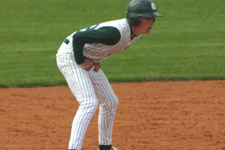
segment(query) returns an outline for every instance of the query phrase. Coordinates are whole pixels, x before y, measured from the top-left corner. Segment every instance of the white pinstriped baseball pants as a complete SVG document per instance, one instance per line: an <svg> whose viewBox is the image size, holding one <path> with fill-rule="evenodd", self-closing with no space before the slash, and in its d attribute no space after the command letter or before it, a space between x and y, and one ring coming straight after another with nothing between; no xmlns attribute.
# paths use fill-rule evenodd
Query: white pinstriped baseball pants
<svg viewBox="0 0 225 150"><path fill-rule="evenodd" d="M118 103L118 99L112 89L110 84L108 80L104 74L101 69L97 72L94 71L93 68L89 71L83 69L77 65L74 59L73 53L68 54L57 55L57 65L59 69L65 78L68 84L70 89L76 98L79 103L79 107L77 111L72 124L71 135L69 145L69 149L74 149L81 150L82 145L85 134L89 124L98 106L99 106L98 128L99 132L99 145L108 145L112 144L112 133L114 118L116 111Z"/></svg>

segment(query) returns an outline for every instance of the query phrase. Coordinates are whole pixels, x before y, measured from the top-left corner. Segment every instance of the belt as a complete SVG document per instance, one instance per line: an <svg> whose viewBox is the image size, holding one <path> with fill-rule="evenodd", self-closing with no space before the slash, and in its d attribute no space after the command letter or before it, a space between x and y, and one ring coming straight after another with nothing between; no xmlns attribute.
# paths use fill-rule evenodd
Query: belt
<svg viewBox="0 0 225 150"><path fill-rule="evenodd" d="M67 39L65 39L64 42L65 44L69 44L70 41Z"/></svg>

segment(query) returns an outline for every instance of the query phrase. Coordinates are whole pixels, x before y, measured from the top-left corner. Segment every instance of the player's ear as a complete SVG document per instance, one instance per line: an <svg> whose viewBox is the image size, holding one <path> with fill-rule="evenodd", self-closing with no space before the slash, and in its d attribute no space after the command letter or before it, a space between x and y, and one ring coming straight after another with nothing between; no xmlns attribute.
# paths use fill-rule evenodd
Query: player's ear
<svg viewBox="0 0 225 150"><path fill-rule="evenodd" d="M140 23L140 21L139 17L135 17L127 19L129 24L132 26L137 27Z"/></svg>

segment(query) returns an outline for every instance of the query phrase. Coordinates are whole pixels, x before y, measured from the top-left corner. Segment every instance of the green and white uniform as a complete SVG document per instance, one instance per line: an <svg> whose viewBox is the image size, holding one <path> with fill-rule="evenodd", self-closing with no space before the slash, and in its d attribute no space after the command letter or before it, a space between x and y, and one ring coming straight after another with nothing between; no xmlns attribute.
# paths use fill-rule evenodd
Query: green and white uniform
<svg viewBox="0 0 225 150"><path fill-rule="evenodd" d="M100 62L105 59L115 54L120 52L130 46L135 41L140 38L140 36L136 37L132 36L131 29L125 18L118 20L110 21L98 24L85 29L80 30L73 33L67 37L60 47L57 53L57 65L59 69L65 78L72 92L76 98L79 103L79 107L73 121L70 140L69 145L69 149L74 149L81 150L83 140L88 126L99 104L99 117L98 121L99 131L99 145L111 145L112 141L112 131L114 118L116 111L118 103L118 99L113 91L107 78L101 69L97 72L95 72L93 67L89 72L80 67L79 64L82 64L85 58L89 58L96 62Z"/></svg>

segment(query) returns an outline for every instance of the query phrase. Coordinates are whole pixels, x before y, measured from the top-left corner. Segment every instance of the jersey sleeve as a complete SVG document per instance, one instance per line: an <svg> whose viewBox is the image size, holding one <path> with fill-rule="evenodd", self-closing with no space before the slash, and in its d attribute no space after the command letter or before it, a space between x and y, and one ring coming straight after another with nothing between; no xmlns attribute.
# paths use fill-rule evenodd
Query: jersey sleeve
<svg viewBox="0 0 225 150"><path fill-rule="evenodd" d="M119 42L119 41L121 37L120 33L118 29L114 27L106 26L107 27L102 27L98 29L88 29L88 28L84 31L79 31L73 35L73 48L75 56L76 63L79 64L83 63L83 62L85 58L83 54L83 49L85 44L97 43L101 43L107 45L114 45Z"/></svg>

